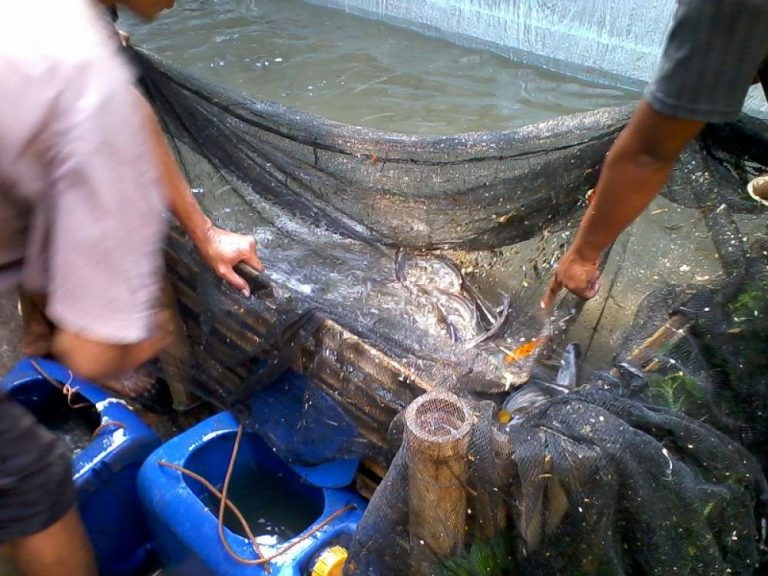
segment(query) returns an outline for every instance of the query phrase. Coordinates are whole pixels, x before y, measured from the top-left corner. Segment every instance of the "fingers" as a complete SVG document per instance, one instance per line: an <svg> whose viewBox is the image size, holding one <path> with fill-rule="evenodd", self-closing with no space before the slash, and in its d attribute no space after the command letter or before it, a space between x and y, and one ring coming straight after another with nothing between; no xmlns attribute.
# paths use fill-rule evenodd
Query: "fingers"
<svg viewBox="0 0 768 576"><path fill-rule="evenodd" d="M130 35L122 30L118 29L117 28L117 33L120 41L123 46L127 46L130 42Z"/></svg>
<svg viewBox="0 0 768 576"><path fill-rule="evenodd" d="M247 297L250 296L250 288L247 280L240 276L233 268L241 262L259 272L264 272L264 266L257 255L255 239L251 236L230 232L217 227L213 227L204 245L198 247L205 260L218 276Z"/></svg>
<svg viewBox="0 0 768 576"><path fill-rule="evenodd" d="M552 305L559 292L564 288L584 300L588 300L594 298L600 290L599 274L591 279L583 279L577 282L564 282L560 280L557 271L553 276L547 291L539 304L544 309L549 309Z"/></svg>
<svg viewBox="0 0 768 576"><path fill-rule="evenodd" d="M568 252L558 263L547 290L543 296L540 305L542 309L549 309L553 304L557 296L564 287L577 296L585 300L593 298L598 292L600 288L599 280L600 274L598 263L581 259Z"/></svg>
<svg viewBox="0 0 768 576"><path fill-rule="evenodd" d="M255 269L259 272L264 272L264 266L258 257L256 250L256 243L254 238L249 236L247 240L246 252L241 261Z"/></svg>
<svg viewBox="0 0 768 576"><path fill-rule="evenodd" d="M559 279L556 273L553 275L547 290L540 302L540 307L543 309L549 309L552 305L555 299L564 286Z"/></svg>
<svg viewBox="0 0 768 576"><path fill-rule="evenodd" d="M586 300L588 300L596 296L600 289L600 285L599 278L596 278L590 282L584 290L576 294Z"/></svg>
<svg viewBox="0 0 768 576"><path fill-rule="evenodd" d="M250 297L250 287L247 281L243 278L234 270L234 266L241 262L253 268L259 272L264 272L264 267L256 253L256 243L254 238L250 236L235 235L230 237L235 239L237 246L227 264L217 269L218 275L225 280L247 297Z"/></svg>
<svg viewBox="0 0 768 576"><path fill-rule="evenodd" d="M236 273L231 266L222 266L216 270L217 274L224 280L246 297L250 297L250 288L246 280Z"/></svg>

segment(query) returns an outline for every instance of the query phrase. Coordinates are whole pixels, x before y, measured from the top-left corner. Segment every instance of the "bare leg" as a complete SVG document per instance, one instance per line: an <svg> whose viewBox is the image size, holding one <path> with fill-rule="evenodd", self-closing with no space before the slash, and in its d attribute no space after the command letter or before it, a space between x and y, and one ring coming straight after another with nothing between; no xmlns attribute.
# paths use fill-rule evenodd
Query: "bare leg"
<svg viewBox="0 0 768 576"><path fill-rule="evenodd" d="M97 571L90 542L76 508L74 506L57 522L40 532L13 542L11 547L14 560L24 576L97 576Z"/></svg>

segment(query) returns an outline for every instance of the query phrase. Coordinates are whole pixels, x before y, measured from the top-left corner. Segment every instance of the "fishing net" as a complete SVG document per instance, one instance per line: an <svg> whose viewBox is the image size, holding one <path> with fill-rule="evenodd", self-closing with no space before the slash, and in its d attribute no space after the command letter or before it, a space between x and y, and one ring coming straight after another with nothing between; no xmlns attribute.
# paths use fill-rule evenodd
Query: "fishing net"
<svg viewBox="0 0 768 576"><path fill-rule="evenodd" d="M238 413L247 425L260 431L284 459L303 465L344 457L362 458L387 469L356 532L345 574L687 574L753 574L762 560L766 509L766 347L768 303L764 207L746 194L745 182L768 166L765 125L751 118L711 128L686 149L661 197L613 247L604 264L601 295L586 306L565 295L549 316L538 311L539 298L560 255L570 243L607 150L632 110L606 109L564 117L510 131L420 138L333 123L277 104L240 97L139 50L135 53L145 90L157 110L196 196L218 225L256 236L266 273L243 270L255 293L249 300L228 290L206 270L178 230L169 241L168 268L192 347L190 387L200 396Z"/></svg>

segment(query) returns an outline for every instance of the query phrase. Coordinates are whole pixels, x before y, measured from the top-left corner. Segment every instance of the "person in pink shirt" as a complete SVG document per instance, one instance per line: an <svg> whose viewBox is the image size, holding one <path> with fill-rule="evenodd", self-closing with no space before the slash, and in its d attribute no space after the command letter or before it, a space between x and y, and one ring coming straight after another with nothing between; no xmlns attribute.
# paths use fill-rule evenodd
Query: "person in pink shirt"
<svg viewBox="0 0 768 576"><path fill-rule="evenodd" d="M121 375L153 357L169 339L159 315L166 210L178 218L207 263L236 288L247 293L247 285L231 268L241 260L261 270L253 239L217 229L201 211L179 171L150 106L134 86L133 70L118 53L118 43L94 0L39 0L37 2L0 2L0 264L0 289L14 286L41 299L50 332L47 343L50 353L82 377L99 380ZM10 551L19 569L27 576L91 576L97 573L92 552L76 508L70 455L61 439L47 431L23 408L7 398L0 398L0 543ZM120 3L148 18L173 4L168 0L124 0Z"/></svg>

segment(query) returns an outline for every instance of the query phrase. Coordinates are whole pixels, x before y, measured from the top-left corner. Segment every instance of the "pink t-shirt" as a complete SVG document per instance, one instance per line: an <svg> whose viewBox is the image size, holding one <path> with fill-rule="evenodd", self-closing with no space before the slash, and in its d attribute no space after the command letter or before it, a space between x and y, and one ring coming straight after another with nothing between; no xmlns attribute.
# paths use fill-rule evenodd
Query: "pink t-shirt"
<svg viewBox="0 0 768 576"><path fill-rule="evenodd" d="M166 199L147 126L141 120L140 96L133 88L133 73L118 53L116 43L100 9L88 0L27 0L19 2L0 2L0 288L20 283L30 292L48 293L48 315L55 324L92 339L113 343L134 343L149 336L160 292Z"/></svg>

